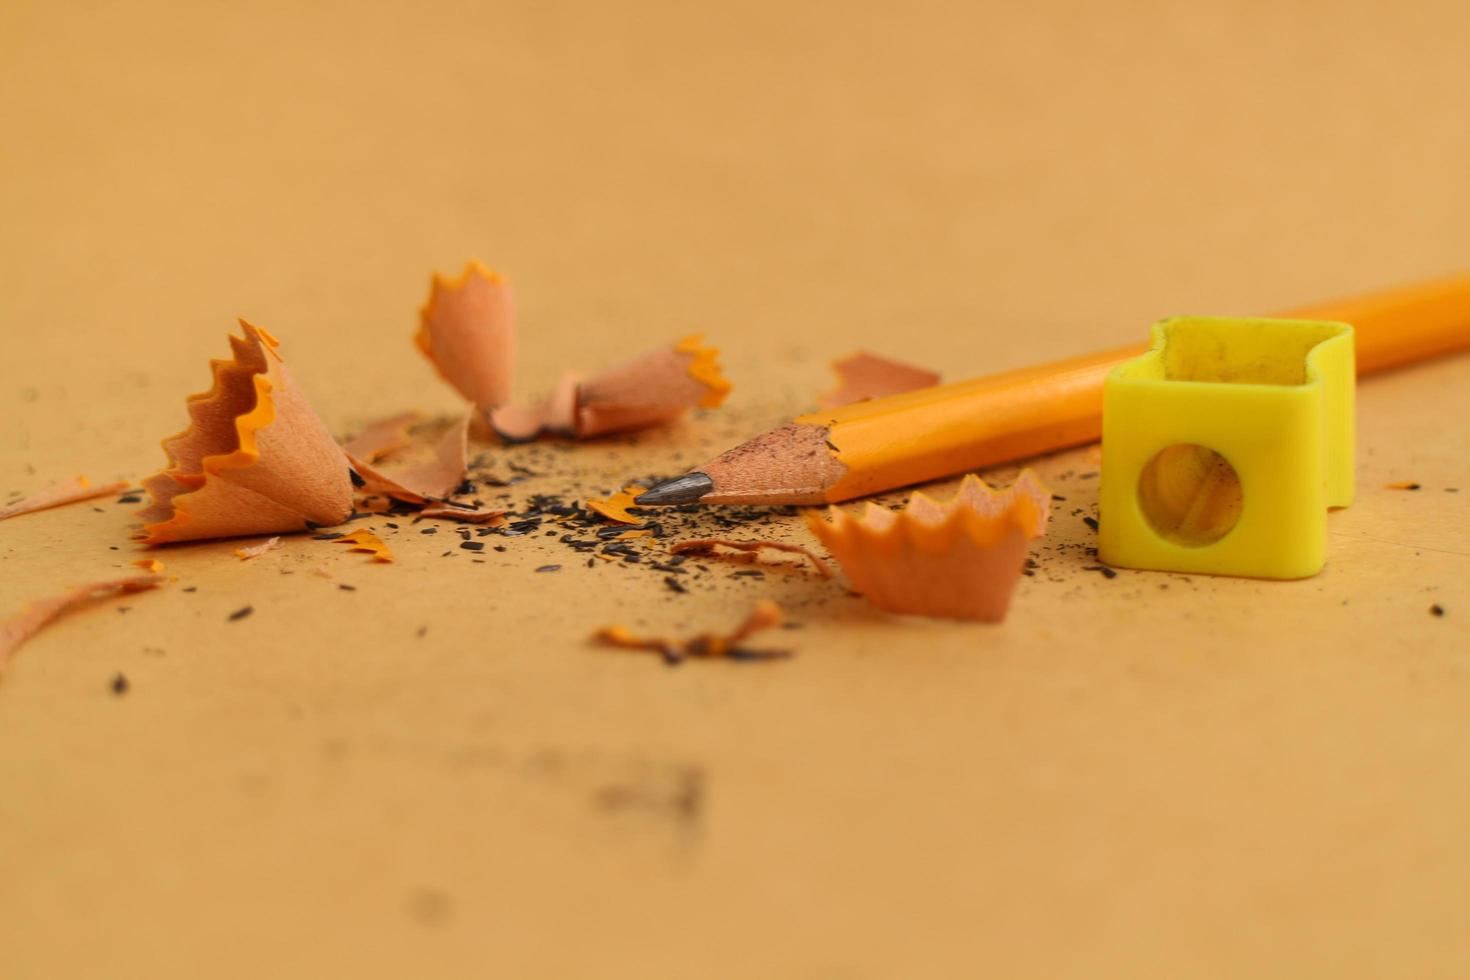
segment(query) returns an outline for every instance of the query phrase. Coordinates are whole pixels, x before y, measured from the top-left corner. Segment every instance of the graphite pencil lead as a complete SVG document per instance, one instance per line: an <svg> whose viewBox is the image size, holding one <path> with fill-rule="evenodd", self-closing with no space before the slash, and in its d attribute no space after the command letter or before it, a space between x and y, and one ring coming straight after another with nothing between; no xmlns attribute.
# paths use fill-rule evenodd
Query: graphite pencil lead
<svg viewBox="0 0 1470 980"><path fill-rule="evenodd" d="M714 481L704 473L696 471L658 484L635 499L635 504L641 506L691 503L699 500L714 489Z"/></svg>

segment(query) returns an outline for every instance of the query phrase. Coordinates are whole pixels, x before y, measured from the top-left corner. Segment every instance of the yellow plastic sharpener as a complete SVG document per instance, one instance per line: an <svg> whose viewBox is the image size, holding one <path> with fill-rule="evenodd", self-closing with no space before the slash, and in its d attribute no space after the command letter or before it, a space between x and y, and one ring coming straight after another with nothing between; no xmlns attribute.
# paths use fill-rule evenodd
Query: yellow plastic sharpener
<svg viewBox="0 0 1470 980"><path fill-rule="evenodd" d="M1324 567L1326 544L1326 509L1350 505L1354 490L1354 339L1351 325L1335 322L1254 318L1178 317L1154 324L1150 352L1114 369L1105 380L1098 558L1109 564L1132 568L1284 579L1311 577Z"/></svg>

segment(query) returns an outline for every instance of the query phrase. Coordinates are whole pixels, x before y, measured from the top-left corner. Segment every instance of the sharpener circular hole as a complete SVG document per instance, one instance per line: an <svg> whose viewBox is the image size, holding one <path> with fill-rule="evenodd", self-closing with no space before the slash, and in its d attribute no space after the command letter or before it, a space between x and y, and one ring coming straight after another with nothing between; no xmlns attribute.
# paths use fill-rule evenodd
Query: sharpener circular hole
<svg viewBox="0 0 1470 980"><path fill-rule="evenodd" d="M1231 531L1239 520L1243 503L1242 487L1236 470L1223 455L1207 447L1195 444L1176 444L1166 447L1151 458L1141 471L1138 487L1138 498L1143 515L1154 531L1169 541L1185 546L1198 547L1215 543Z"/></svg>

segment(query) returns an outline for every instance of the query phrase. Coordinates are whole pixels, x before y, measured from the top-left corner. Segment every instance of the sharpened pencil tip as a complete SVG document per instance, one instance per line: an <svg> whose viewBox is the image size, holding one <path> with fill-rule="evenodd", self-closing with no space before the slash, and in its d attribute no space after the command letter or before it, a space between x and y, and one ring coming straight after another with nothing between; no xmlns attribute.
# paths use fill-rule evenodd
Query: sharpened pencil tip
<svg viewBox="0 0 1470 980"><path fill-rule="evenodd" d="M637 497L634 502L637 506L676 504L696 502L714 489L714 481L704 473L696 471L658 484Z"/></svg>

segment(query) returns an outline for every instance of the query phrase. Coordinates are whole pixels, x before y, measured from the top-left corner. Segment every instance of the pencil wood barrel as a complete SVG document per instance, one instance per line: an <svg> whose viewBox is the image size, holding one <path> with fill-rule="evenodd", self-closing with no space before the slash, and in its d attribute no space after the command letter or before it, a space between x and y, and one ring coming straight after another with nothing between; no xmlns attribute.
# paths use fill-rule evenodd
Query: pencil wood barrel
<svg viewBox="0 0 1470 980"><path fill-rule="evenodd" d="M1147 344L1138 344L972 380L948 384L804 415L725 454L693 472L707 476L701 492L680 499L662 498L655 487L639 503L676 503L695 498L705 503L809 504L841 501L1095 441L1100 437L1104 379L1113 368L1146 352ZM1360 376L1470 347L1470 274L1283 312L1282 318L1345 321L1355 327L1357 368Z"/></svg>

